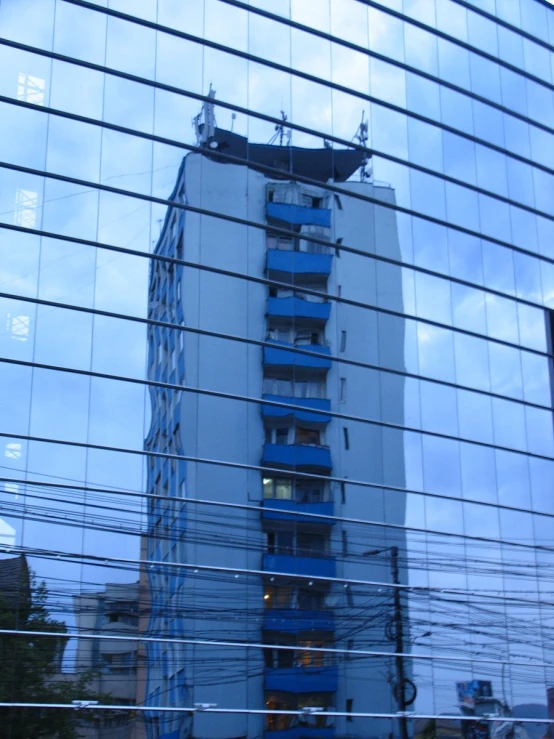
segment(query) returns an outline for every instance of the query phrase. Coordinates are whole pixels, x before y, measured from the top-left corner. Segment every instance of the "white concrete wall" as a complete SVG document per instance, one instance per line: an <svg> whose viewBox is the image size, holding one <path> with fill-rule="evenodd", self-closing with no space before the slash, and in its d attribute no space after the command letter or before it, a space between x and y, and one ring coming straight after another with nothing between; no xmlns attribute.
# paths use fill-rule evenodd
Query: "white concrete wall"
<svg viewBox="0 0 554 739"><path fill-rule="evenodd" d="M374 488L345 484L343 503L340 487L334 486L335 513L343 517L386 523L403 524L405 519L405 494L382 490L380 483L405 485L403 437L376 425L353 421L332 420L329 435L335 477L376 483ZM383 316L373 310L338 302L333 305L327 333L333 355L358 362L380 365L384 349L399 370L403 367L404 345L404 320L383 321ZM334 362L328 377L328 393L333 411L351 416L403 423L405 381L401 376L384 375L376 370ZM401 268L374 261L363 256L342 251L334 260L328 293L363 303L403 311ZM333 237L367 254L377 253L398 259L400 254L395 211L357 199L340 195L342 211L333 198ZM337 647L383 651L395 649L384 637L383 625L393 606L382 607L384 597L393 595L391 590L354 586L350 602L342 593L342 608L353 605L350 617L337 618ZM341 662L336 710L345 711L347 699L352 699L352 712L386 712L397 709L384 675L395 666L388 658L367 658ZM403 549L404 534L377 526L343 524L335 527L336 546L343 555L342 531L346 532L347 560L337 565L337 573L345 578L391 582L390 557L385 555L361 558L362 552L394 544ZM336 734L364 738L388 733L391 729L388 722L338 718ZM394 203L394 190L365 183L346 183L342 188ZM344 400L340 399L340 379L347 381ZM346 349L341 353L341 333L346 333ZM345 448L344 427L348 429L349 449Z"/></svg>
<svg viewBox="0 0 554 739"><path fill-rule="evenodd" d="M333 419L325 436L331 449L334 477L375 482L376 489L346 484L342 500L340 485L332 486L336 515L380 522L404 524L405 496L377 487L383 483L404 485L403 436L371 424ZM248 465L260 464L264 433L259 404L184 392L181 399L180 431L184 455ZM262 581L226 572L217 577L187 571L179 599L188 609L182 629L197 639L261 641ZM224 275L184 268L181 290L186 326L257 340L264 340L267 287ZM226 568L261 569L261 520L259 512L191 504L187 511L186 537L178 555L184 562ZM222 707L263 707L263 660L261 650L194 645L184 648L186 684L191 688L187 703L215 703ZM262 392L262 349L248 344L186 332L184 339L185 386L257 398ZM184 171L187 204L264 223L267 178L237 165L226 165L190 153ZM267 248L264 231L189 212L185 214L184 260L263 278ZM334 355L377 365L384 359L401 369L404 355L404 320L387 320L372 310L334 302L325 334ZM402 423L404 411L404 378L397 376L380 377L377 371L334 362L327 381L327 395L335 412ZM398 259L400 251L394 211L341 195L342 210L331 197L333 237L368 254L379 252ZM334 259L328 293L363 302L402 311L401 272L358 255L343 252ZM258 505L262 498L261 472L187 461L186 494L188 498ZM369 549L395 544L403 548L403 537L376 527L339 524L333 528L333 552L338 556L338 576L390 582L390 560L385 557L342 561L345 531L348 558ZM346 699L353 699L353 711L387 711L395 708L384 676L392 660L353 660L341 663L336 708L345 711ZM353 618L358 626L353 649L383 649L383 617L376 626L371 621L384 596L373 589L354 588L351 601L342 587L335 587L329 600L336 605L338 645L347 647ZM192 730L195 737L259 736L263 731L264 717L233 715L223 718L201 713L194 716ZM390 731L388 725L337 719L337 732L362 737ZM352 182L343 187L394 203L394 191ZM340 400L340 378L346 379L346 397ZM345 352L340 353L341 331L347 331ZM345 449L343 429L348 427L350 450Z"/></svg>

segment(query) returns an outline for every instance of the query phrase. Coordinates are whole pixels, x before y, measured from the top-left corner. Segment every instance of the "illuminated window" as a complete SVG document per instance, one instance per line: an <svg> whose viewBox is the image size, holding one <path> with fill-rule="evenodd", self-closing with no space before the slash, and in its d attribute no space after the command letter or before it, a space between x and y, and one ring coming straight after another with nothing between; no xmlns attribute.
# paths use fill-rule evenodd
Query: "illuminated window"
<svg viewBox="0 0 554 739"><path fill-rule="evenodd" d="M38 193L33 191L17 188L16 191L15 201L14 220L15 224L27 228L33 228L36 226L38 201Z"/></svg>
<svg viewBox="0 0 554 739"><path fill-rule="evenodd" d="M29 337L30 316L24 315L16 315L8 313L7 318L6 327L7 331L14 340L23 341L27 341Z"/></svg>
<svg viewBox="0 0 554 739"><path fill-rule="evenodd" d="M44 105L45 87L45 80L39 77L30 75L26 73L18 73L17 99L19 100L40 105Z"/></svg>

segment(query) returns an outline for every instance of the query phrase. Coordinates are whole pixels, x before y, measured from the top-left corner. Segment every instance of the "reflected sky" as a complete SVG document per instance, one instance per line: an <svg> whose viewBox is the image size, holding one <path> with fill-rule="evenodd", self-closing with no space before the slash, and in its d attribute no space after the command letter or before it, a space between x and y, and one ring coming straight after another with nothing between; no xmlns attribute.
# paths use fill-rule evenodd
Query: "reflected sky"
<svg viewBox="0 0 554 739"><path fill-rule="evenodd" d="M327 395L337 400L324 444L338 461L358 456L350 478L333 473L329 494L344 517L360 517L376 525L351 524L346 541L338 534L329 539L345 577L390 583L389 562L362 560L364 549L401 545L405 592L406 650L423 656L409 660L418 713L458 712L455 682L478 679L493 681L495 696L509 705L545 703L551 681L552 311L554 303L553 22L543 4L524 0L500 6L474 2L481 13L449 0L390 0L369 6L353 0L252 2L252 12L218 0L108 2L108 8L181 32L180 36L60 0L6 0L0 7L1 35L38 52L0 44L0 160L17 168L3 168L0 178L0 544L6 554L22 551L51 591L51 608L75 630L80 617L71 604L71 594L100 591L107 583L135 583L145 577L140 560L164 558L154 534L146 545L154 509L149 495L175 495L151 477L171 465L149 463L145 450L222 460L251 467L240 471L197 463L177 495L231 502L233 485L247 490L244 505L263 504L258 466L263 439L258 405L216 393L262 398L251 377L234 376L231 368L260 365L260 342L265 341L265 254L256 247L266 226L263 195L253 195L263 176L250 167L217 163L225 172L237 168L236 189L220 194L209 184L214 162L206 156L188 182L183 208L168 209L184 157L196 143L192 120L212 84L217 128L266 144L277 131L275 122L284 110L292 146L340 152L367 119L372 182L361 184L357 172L346 182L302 184L331 191L332 241L338 246L329 283L332 329L325 336L332 360ZM169 540L182 547L164 560L192 564L211 552L203 537L220 540L230 567L258 568L264 545L258 518L237 513L232 532L221 530L226 508L190 504ZM184 267L182 304L176 293L153 307L152 279L170 214L177 211L190 237L183 258L237 276ZM375 589L364 584L354 594L356 618L381 618L374 630L358 625L364 635L353 648L394 651L383 633L390 603L377 605ZM363 658L350 674L356 684L377 685L373 707L355 705L354 710L388 711L396 708L385 678L393 660ZM181 429L181 448L149 442L159 402L187 406L188 428ZM183 391L179 377L151 373L160 346L180 346L188 362ZM260 579L245 583L240 618L261 621ZM198 609L205 608L212 577L226 602L230 574L198 579ZM209 693L213 666L199 674L199 696ZM260 652L246 656L247 671L263 674ZM353 637L342 621L335 641L347 650ZM345 620L352 606L344 592L333 608ZM354 231L340 212L350 206L364 231ZM183 329L215 330L247 341L199 335ZM38 53L40 49L97 66L95 69ZM105 67L156 83L146 84L102 71ZM217 214L231 213L252 225L226 223ZM157 634L174 636L173 626L159 622ZM63 669L76 665L72 640ZM186 650L178 653L189 670L195 658ZM90 119L91 122L49 113L46 108ZM217 629L211 615L197 633ZM58 181L17 167L64 176ZM343 348L340 323L351 333Z"/></svg>

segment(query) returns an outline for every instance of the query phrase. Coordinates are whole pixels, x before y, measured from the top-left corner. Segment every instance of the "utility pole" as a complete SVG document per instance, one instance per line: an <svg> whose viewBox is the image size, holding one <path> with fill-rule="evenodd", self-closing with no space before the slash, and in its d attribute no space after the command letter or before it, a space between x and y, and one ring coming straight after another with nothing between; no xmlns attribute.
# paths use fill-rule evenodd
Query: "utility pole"
<svg viewBox="0 0 554 739"><path fill-rule="evenodd" d="M402 715L399 716L400 739L409 739L406 713L406 705L405 688L406 680L404 670L404 659L403 655L404 649L401 594L400 587L394 587L394 594L395 651L396 675L397 679L396 686L396 697L398 708ZM400 584L398 561L399 551L397 545L390 548L391 556L391 565L392 581L395 586L399 586Z"/></svg>
<svg viewBox="0 0 554 739"><path fill-rule="evenodd" d="M394 695L398 707L399 717L400 739L409 739L408 726L406 712L406 708L414 702L416 693L412 681L406 678L404 668L404 642L400 580L398 563L399 549L396 545L387 548L366 551L361 556L371 556L385 552L390 552L391 574L394 587L394 610L393 619L394 623L396 680ZM412 697L406 701L406 683L412 685L414 692ZM431 633L427 631L426 636Z"/></svg>

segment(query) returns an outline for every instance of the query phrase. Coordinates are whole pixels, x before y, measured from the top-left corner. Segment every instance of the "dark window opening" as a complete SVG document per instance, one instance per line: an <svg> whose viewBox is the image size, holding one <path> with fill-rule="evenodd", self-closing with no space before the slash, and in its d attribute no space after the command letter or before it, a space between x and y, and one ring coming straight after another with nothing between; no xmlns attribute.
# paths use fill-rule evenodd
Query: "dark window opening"
<svg viewBox="0 0 554 739"><path fill-rule="evenodd" d="M315 429L308 429L301 427L296 427L295 440L295 444L318 445L319 447L321 436L319 430Z"/></svg>
<svg viewBox="0 0 554 739"><path fill-rule="evenodd" d="M343 429L344 441L345 449L349 451L349 435L348 428L344 427Z"/></svg>

